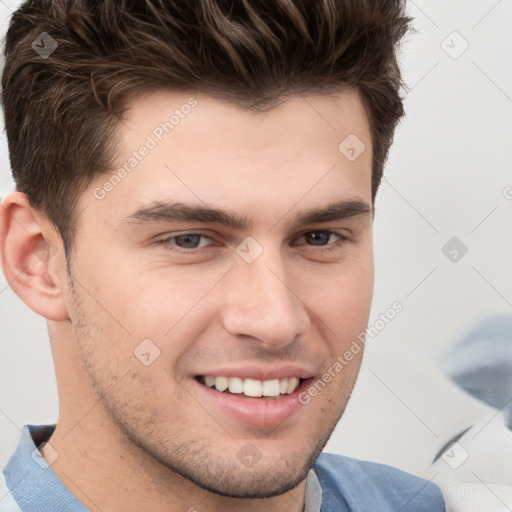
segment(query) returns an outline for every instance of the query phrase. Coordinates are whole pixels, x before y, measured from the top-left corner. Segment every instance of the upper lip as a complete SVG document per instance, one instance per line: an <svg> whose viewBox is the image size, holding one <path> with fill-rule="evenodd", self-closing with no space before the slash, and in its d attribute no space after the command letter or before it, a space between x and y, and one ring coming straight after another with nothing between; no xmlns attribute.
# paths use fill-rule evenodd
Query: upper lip
<svg viewBox="0 0 512 512"><path fill-rule="evenodd" d="M283 364L279 366L267 367L260 365L241 365L226 367L212 367L197 374L197 376L208 376L239 377L243 379L252 379L264 381L266 380L281 379L294 377L298 377L302 379L307 379L313 377L314 373L305 367L299 366L292 364Z"/></svg>

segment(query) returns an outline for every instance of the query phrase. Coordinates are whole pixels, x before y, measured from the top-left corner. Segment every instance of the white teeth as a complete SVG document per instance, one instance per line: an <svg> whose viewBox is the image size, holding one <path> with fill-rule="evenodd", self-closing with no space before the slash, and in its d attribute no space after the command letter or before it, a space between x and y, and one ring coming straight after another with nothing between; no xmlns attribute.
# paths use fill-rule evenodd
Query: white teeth
<svg viewBox="0 0 512 512"><path fill-rule="evenodd" d="M244 381L240 378L237 377L233 377L229 379L229 392L232 393L242 393L244 390Z"/></svg>
<svg viewBox="0 0 512 512"><path fill-rule="evenodd" d="M288 378L287 390L287 394L288 394L292 393L298 386L299 384L299 380L297 377L293 377L289 379Z"/></svg>
<svg viewBox="0 0 512 512"><path fill-rule="evenodd" d="M222 392L228 389L228 385L229 385L227 377L216 377L215 380L215 386L218 391Z"/></svg>
<svg viewBox="0 0 512 512"><path fill-rule="evenodd" d="M250 397L275 397L281 395L293 393L301 383L299 377L293 377L281 379L272 379L263 381L255 379L243 379L239 377L209 376L204 376L203 381L208 387L213 388L222 393L228 389L230 393L237 394L243 394Z"/></svg>
<svg viewBox="0 0 512 512"><path fill-rule="evenodd" d="M280 383L278 379L273 379L275 380L267 380L263 382L262 390L264 396L278 396L280 393Z"/></svg>
<svg viewBox="0 0 512 512"><path fill-rule="evenodd" d="M245 379L243 392L246 396L255 397L261 397L263 393L262 392L262 381L253 379Z"/></svg>

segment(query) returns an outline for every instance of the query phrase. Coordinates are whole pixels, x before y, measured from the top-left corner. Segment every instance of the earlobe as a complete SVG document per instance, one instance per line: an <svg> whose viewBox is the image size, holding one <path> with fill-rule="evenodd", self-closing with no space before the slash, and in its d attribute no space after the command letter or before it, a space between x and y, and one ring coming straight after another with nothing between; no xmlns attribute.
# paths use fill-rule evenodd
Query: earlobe
<svg viewBox="0 0 512 512"><path fill-rule="evenodd" d="M0 252L3 271L9 284L14 291L33 311L50 320L60 321L69 318L63 294L66 284L66 277L65 264L59 262L64 256L57 232L52 225L30 206L27 196L20 192L14 192L6 197L0 206Z"/></svg>

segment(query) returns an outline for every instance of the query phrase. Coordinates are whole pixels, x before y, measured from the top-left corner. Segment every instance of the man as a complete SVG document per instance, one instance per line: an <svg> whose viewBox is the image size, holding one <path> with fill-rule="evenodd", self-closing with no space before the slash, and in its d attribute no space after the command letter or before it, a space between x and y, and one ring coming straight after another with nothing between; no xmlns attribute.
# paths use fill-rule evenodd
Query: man
<svg viewBox="0 0 512 512"><path fill-rule="evenodd" d="M396 124L403 113L395 48L409 25L401 2L338 1L118 1L27 1L13 16L6 40L3 99L11 163L18 190L3 200L0 221L2 264L8 282L27 305L47 319L58 384L60 411L56 425L24 427L19 446L6 467L3 510L180 511L444 511L443 499L436 485L386 466L320 453L345 409L360 367L373 286L372 226L373 204Z"/></svg>

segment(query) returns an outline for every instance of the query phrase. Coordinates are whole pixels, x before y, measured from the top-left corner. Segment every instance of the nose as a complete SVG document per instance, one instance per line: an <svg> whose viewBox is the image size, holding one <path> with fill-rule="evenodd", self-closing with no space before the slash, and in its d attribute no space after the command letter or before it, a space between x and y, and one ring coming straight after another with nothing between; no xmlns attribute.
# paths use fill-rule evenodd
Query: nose
<svg viewBox="0 0 512 512"><path fill-rule="evenodd" d="M309 317L304 301L305 297L301 297L299 285L290 278L291 272L286 266L280 254L272 254L266 249L260 257L251 263L247 263L237 256L235 265L224 284L224 300L221 316L224 327L231 335L256 340L267 348L276 350L294 342L298 336L306 332L309 325Z"/></svg>

